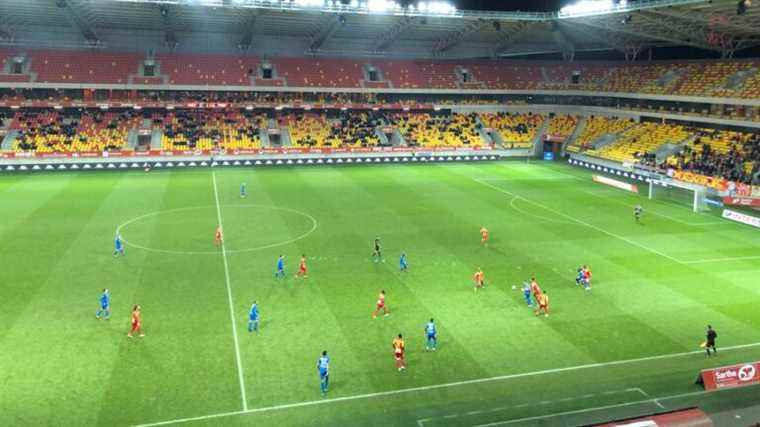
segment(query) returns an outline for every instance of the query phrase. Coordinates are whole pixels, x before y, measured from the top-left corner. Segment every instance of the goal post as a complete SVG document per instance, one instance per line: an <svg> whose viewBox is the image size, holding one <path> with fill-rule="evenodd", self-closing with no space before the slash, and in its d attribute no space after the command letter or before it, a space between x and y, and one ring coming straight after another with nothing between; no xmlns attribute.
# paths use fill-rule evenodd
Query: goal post
<svg viewBox="0 0 760 427"><path fill-rule="evenodd" d="M650 177L649 184L648 198L651 200L662 200L690 207L694 213L709 211L709 206L707 202L707 191L706 187L694 184L683 182L660 176L661 177Z"/></svg>

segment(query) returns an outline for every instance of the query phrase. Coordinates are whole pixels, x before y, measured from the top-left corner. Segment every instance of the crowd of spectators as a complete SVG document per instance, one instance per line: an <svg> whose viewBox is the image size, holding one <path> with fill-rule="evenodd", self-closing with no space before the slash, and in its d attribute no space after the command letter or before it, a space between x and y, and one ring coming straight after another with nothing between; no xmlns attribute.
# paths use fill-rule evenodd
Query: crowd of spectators
<svg viewBox="0 0 760 427"><path fill-rule="evenodd" d="M128 111L119 113L78 110L68 111L65 115L54 111L30 111L17 113L14 117L11 128L17 131L14 146L15 151L60 152L95 151L117 150L121 149L127 141L127 136L130 126L140 119L132 112Z"/></svg>
<svg viewBox="0 0 760 427"><path fill-rule="evenodd" d="M272 106L302 104L350 104L383 105L393 104L415 108L420 105L522 105L534 103L540 104L591 105L629 110L651 112L668 112L676 114L760 121L760 108L749 109L729 106L712 111L702 103L688 103L668 101L641 100L633 102L629 99L621 100L600 97L540 95L541 96L482 94L477 95L463 94L428 94L338 93L282 92L228 91L220 92L212 91L104 90L62 89L21 89L1 88L0 93L0 101L5 102L46 101L50 103L77 102L90 101L100 103L139 103L173 104L196 103L237 103L268 104Z"/></svg>
<svg viewBox="0 0 760 427"><path fill-rule="evenodd" d="M539 114L481 113L458 113L445 110L437 111L323 110L319 113L291 110L199 109L108 110L67 108L63 109L36 109L0 112L0 120L4 120L8 129L17 131L12 149L19 151L63 152L117 150L124 148L130 130L140 128L144 118L152 119L153 127L162 130L165 149L259 148L269 118L277 118L281 127L288 127L293 145L308 147L370 147L385 144L387 139L378 132L378 127L398 130L409 146L434 147L478 146L482 144L481 129L485 127L501 133L503 139L513 144L530 141L546 118ZM696 128L656 122L636 123L631 120L612 117L593 116L586 119L585 129L568 151L579 151L618 161L632 161L651 166L668 167L740 182L757 181L760 167L760 136L756 133ZM665 142L687 145L681 152L659 164L654 152ZM559 116L549 123L549 131L561 129L568 133L577 121L573 116ZM617 141L594 151L590 143L607 134L617 134Z"/></svg>
<svg viewBox="0 0 760 427"><path fill-rule="evenodd" d="M376 128L384 123L381 113L372 111L366 112L350 111L342 111L330 130L328 140L332 146L341 145L345 145L357 147L366 147L378 145L382 145L376 133Z"/></svg>
<svg viewBox="0 0 760 427"><path fill-rule="evenodd" d="M504 144L512 148L524 148L531 145L539 128L544 123L544 116L540 114L526 113L528 114L522 114L502 112L496 113L480 113L479 117L484 126L499 134Z"/></svg>
<svg viewBox="0 0 760 427"><path fill-rule="evenodd" d="M443 147L478 146L483 143L478 130L483 126L478 121L477 113L462 114L458 113L444 114L434 114L415 112L413 113L398 113L389 115L390 124L397 126L408 146Z"/></svg>
<svg viewBox="0 0 760 427"><path fill-rule="evenodd" d="M757 175L760 170L760 135L754 134L742 134L734 135L733 139L726 150L716 149L710 141L718 137L721 131L702 130L698 139L670 160L669 164L679 169L704 175L721 177L730 181L749 183L753 183L753 176L757 182Z"/></svg>
<svg viewBox="0 0 760 427"><path fill-rule="evenodd" d="M205 150L217 148L255 148L259 146L259 134L263 125L261 117L249 111L242 112L233 110L223 111L205 111L181 110L163 115L158 113L153 115L153 122L155 126L161 126L163 133L163 139L162 144L165 149L200 149Z"/></svg>

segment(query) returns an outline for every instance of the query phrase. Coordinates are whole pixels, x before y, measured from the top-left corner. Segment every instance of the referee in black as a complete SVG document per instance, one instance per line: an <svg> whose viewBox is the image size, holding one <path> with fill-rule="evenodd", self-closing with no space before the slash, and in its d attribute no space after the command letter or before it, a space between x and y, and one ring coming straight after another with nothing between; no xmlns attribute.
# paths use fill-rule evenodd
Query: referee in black
<svg viewBox="0 0 760 427"><path fill-rule="evenodd" d="M711 349L712 351L712 355L717 355L717 351L715 342L717 337L717 332L710 326L712 325L707 325L706 338L706 352L708 357L711 356Z"/></svg>

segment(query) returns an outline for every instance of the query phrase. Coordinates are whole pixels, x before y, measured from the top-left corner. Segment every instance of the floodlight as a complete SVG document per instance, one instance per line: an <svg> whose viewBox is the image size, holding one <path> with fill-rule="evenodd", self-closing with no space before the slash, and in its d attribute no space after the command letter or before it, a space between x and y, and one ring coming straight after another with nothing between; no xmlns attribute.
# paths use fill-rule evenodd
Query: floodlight
<svg viewBox="0 0 760 427"><path fill-rule="evenodd" d="M324 0L296 0L296 5L303 7L319 7L324 5Z"/></svg>
<svg viewBox="0 0 760 427"><path fill-rule="evenodd" d="M591 14L610 11L619 8L626 7L626 2L620 1L617 6L613 0L582 0L564 7L560 11L560 15L580 15Z"/></svg>
<svg viewBox="0 0 760 427"><path fill-rule="evenodd" d="M445 2L437 1L430 1L428 2L419 2L418 8L422 11L435 14L446 14L455 13L456 9L453 5Z"/></svg>
<svg viewBox="0 0 760 427"><path fill-rule="evenodd" d="M399 8L399 5L393 1L389 0L368 0L366 4L367 9L371 12L383 12Z"/></svg>

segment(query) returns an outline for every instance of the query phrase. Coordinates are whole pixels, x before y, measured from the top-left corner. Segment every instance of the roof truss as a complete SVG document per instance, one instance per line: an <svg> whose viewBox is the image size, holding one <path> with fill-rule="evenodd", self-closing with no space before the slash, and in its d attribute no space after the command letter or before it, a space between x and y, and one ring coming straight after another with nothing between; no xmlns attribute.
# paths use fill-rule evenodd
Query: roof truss
<svg viewBox="0 0 760 427"><path fill-rule="evenodd" d="M405 31L417 23L419 19L414 16L406 16L399 20L386 31L380 34L375 41L373 45L373 51L378 52L390 47L397 38Z"/></svg>
<svg viewBox="0 0 760 427"><path fill-rule="evenodd" d="M326 15L325 19L322 20L311 37L309 48L309 53L314 53L318 51L345 22L345 17L342 15Z"/></svg>
<svg viewBox="0 0 760 427"><path fill-rule="evenodd" d="M464 26L453 32L447 34L443 37L436 41L433 50L433 55L440 55L463 41L468 36L479 31L490 23L488 21L481 19L471 20L466 21Z"/></svg>
<svg viewBox="0 0 760 427"><path fill-rule="evenodd" d="M78 0L56 0L56 5L60 8L65 10L67 17L73 26L77 28L85 39L88 44L95 45L99 44L100 40L95 31L85 5Z"/></svg>

